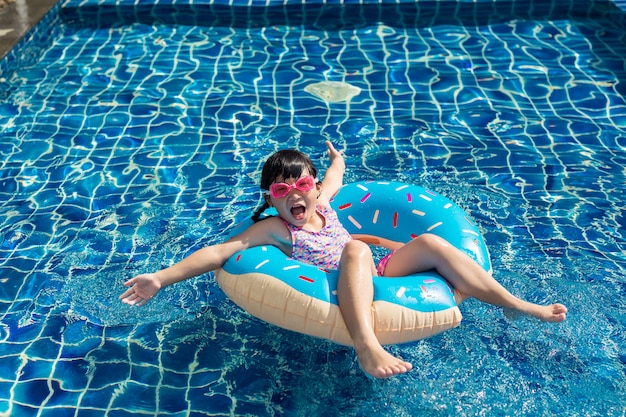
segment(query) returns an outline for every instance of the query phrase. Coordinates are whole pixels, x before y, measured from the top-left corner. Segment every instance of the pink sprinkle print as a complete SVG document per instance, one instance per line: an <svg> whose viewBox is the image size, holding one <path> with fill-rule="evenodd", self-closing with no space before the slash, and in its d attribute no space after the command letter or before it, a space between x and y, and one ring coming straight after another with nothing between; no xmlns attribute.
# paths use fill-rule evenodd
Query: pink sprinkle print
<svg viewBox="0 0 626 417"><path fill-rule="evenodd" d="M407 200L410 204L412 201L412 197L411 193L407 193Z"/></svg>
<svg viewBox="0 0 626 417"><path fill-rule="evenodd" d="M364 203L371 195L372 194L368 192L360 201L362 203Z"/></svg>

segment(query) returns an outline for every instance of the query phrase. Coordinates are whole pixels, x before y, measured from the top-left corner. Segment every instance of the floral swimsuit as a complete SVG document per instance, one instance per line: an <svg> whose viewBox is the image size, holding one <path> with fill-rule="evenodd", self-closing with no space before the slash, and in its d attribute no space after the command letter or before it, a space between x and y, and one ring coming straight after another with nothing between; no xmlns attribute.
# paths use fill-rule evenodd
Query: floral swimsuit
<svg viewBox="0 0 626 417"><path fill-rule="evenodd" d="M339 265L342 253L345 246L352 238L348 231L343 227L338 218L336 212L332 209L324 206L318 205L315 210L325 219L324 227L318 232L310 232L282 220L291 232L293 245L292 252L292 258L302 262L314 265L320 268L331 269L339 269ZM390 258L396 251L392 251L381 259L376 268L379 276L383 276L386 265Z"/></svg>
<svg viewBox="0 0 626 417"><path fill-rule="evenodd" d="M310 232L284 221L291 233L293 245L292 252L292 258L305 263L312 264L320 268L333 269L338 269L342 252L345 246L352 238L348 232L342 225L339 220L335 211L328 207L318 205L315 210L324 218L325 223L322 229L318 232Z"/></svg>

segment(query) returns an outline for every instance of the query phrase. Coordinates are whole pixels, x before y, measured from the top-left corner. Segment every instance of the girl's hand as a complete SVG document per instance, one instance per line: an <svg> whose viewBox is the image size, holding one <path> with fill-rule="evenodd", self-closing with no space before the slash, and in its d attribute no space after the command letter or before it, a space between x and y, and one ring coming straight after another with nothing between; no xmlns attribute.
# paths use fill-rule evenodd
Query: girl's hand
<svg viewBox="0 0 626 417"><path fill-rule="evenodd" d="M131 305L142 306L155 296L161 288L161 283L155 274L141 274L131 279L124 283L125 287L131 287L127 290L119 297L122 302Z"/></svg>
<svg viewBox="0 0 626 417"><path fill-rule="evenodd" d="M345 168L345 164L343 156L341 152L337 151L330 141L326 141L326 145L328 149L328 154L331 163L324 176L322 183L321 192L318 198L319 204L329 206L332 198L343 184L343 179Z"/></svg>
<svg viewBox="0 0 626 417"><path fill-rule="evenodd" d="M345 169L345 165L343 156L341 152L336 150L334 146L330 141L325 141L326 145L328 149L328 153L331 164L336 163L342 164L341 165L340 169L341 168Z"/></svg>

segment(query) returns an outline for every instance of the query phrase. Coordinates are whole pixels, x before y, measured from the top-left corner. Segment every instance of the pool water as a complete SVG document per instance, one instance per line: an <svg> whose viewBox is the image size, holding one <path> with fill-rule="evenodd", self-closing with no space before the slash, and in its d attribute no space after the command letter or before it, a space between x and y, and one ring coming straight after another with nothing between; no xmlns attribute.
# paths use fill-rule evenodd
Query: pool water
<svg viewBox="0 0 626 417"><path fill-rule="evenodd" d="M626 207L626 26L621 4L608 1L424 1L394 4L286 4L160 1L153 5L130 1L63 0L0 64L0 416L248 415L253 416L626 416ZM443 194L464 208L481 228L491 252L496 277L516 295L538 303L564 302L571 310L567 322L558 325L507 319L500 309L471 300L462 304L463 325L430 339L388 348L416 366L411 373L385 381L370 380L361 372L350 349L273 327L247 315L225 298L210 274L167 288L145 307L132 309L116 300L128 277L172 264L203 245L215 243L259 204L258 181L263 160L276 149L295 147L309 154L321 168L328 166L323 140L330 140L346 154L347 180L390 179L420 184ZM348 100L323 100L304 89L325 80L343 83L361 90Z"/></svg>

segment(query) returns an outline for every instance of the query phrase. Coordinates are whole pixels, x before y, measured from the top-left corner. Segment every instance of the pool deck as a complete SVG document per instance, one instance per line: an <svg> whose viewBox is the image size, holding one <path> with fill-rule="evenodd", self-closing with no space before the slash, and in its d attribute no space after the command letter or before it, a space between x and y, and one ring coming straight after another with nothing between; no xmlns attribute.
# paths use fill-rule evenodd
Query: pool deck
<svg viewBox="0 0 626 417"><path fill-rule="evenodd" d="M42 17L56 4L58 0L0 0L0 59L4 57L27 32L41 20Z"/></svg>

